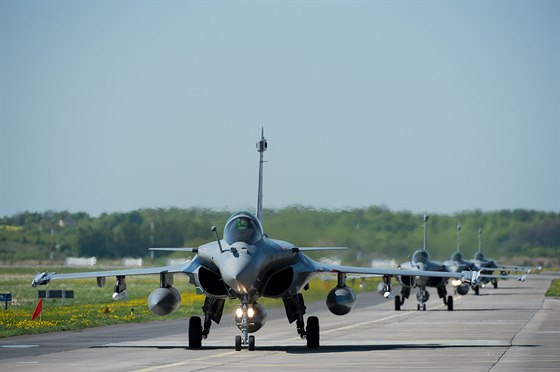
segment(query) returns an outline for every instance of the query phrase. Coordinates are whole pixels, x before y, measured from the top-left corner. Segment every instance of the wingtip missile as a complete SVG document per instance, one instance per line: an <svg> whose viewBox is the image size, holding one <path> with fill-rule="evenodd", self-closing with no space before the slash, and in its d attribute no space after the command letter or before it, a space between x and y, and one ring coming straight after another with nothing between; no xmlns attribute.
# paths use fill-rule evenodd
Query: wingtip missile
<svg viewBox="0 0 560 372"><path fill-rule="evenodd" d="M32 287L35 287L48 284L51 280L53 274L57 274L55 273L51 273L45 272L39 273L41 272L37 272L33 279L31 283Z"/></svg>

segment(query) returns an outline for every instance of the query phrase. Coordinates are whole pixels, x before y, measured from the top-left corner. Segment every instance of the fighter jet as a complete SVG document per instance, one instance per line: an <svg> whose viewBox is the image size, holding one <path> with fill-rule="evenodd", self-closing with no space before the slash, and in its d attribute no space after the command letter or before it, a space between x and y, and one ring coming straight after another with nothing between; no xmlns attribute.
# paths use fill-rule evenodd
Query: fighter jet
<svg viewBox="0 0 560 372"><path fill-rule="evenodd" d="M398 279L401 284L401 294L394 297L395 310L400 310L406 299L408 299L412 288L419 288L416 295L417 301L417 310L426 310L426 303L429 299L430 295L425 287L436 287L438 295L443 301L449 311L453 311L453 298L451 295L447 296L447 291L446 286L449 278L453 278L456 273L451 273L446 266L439 262L430 260L430 256L427 250L427 227L428 215L424 214L424 235L423 248L416 250L411 257L409 262L403 263L400 268L410 272L428 270L433 272L437 272L441 275L413 276L407 273L399 274ZM473 272L469 270L465 272Z"/></svg>
<svg viewBox="0 0 560 372"><path fill-rule="evenodd" d="M337 276L337 285L326 295L326 305L333 314L344 315L351 311L356 299L355 293L346 284L346 274L377 275L382 276L389 290L391 278L395 276L414 282L416 277L427 278L431 282L445 282L450 277L477 284L478 272L451 273L421 270L417 268L413 270L356 267L319 263L306 256L304 252L318 250L340 249L342 247L302 247L285 241L269 238L264 230L262 221L263 211L263 154L268 149L263 130L257 147L260 157L256 215L248 211L240 211L232 214L225 224L223 238L219 237L216 227L212 227L216 240L195 248L152 248L156 250L183 251L197 254L186 264L171 266L62 274L50 273L37 273L32 282L33 286L48 284L52 280L87 278L96 278L99 286L103 286L107 277L116 276L113 299L126 298L126 276L156 274L160 276L160 286L149 295L148 306L153 313L164 316L178 309L180 302L180 293L173 285L174 275L186 275L199 293L206 297L202 309L203 318L195 315L189 319L188 348L199 349L210 334L212 322L219 323L222 317L226 298L240 301L233 317L240 332L234 339L235 350L255 350L255 336L251 334L257 331L265 324L267 314L265 308L257 301L262 298L282 299L288 322L295 323L297 332L310 349L318 348L320 343L319 319L315 316L304 317L306 309L302 293L309 288L309 282L314 276L329 273ZM237 185L244 180L233 180Z"/></svg>
<svg viewBox="0 0 560 372"><path fill-rule="evenodd" d="M476 271L480 271L480 268L470 261L464 259L462 254L460 251L460 235L462 229L460 223L457 226L457 244L456 251L452 253L449 260L444 261L444 265L452 272L460 272L465 270ZM468 293L470 285L459 280L452 279L451 282L457 293L461 295L465 295Z"/></svg>
<svg viewBox="0 0 560 372"><path fill-rule="evenodd" d="M522 274L516 276L516 279L520 281L524 281L529 273L533 270L541 271L542 267L516 266L499 265L495 260L485 258L481 246L482 227L479 227L478 232L478 250L474 255L473 260L469 261L481 269L479 271L486 273L482 277L479 285L474 285L473 287L476 295L479 295L479 291L481 286L484 288L488 283L492 284L494 288L498 288L498 278L507 278L508 274L512 272L517 272ZM501 275L494 275L494 272L499 272Z"/></svg>

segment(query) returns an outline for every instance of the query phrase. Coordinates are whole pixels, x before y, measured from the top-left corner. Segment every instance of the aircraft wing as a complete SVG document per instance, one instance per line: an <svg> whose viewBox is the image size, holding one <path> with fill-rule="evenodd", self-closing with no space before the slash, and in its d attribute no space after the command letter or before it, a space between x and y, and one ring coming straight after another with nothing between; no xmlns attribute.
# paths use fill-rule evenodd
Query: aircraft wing
<svg viewBox="0 0 560 372"><path fill-rule="evenodd" d="M541 266L534 267L526 266L509 266L498 264L497 265L497 270L515 272L520 272L529 273L533 270L539 271L543 269L542 268Z"/></svg>
<svg viewBox="0 0 560 372"><path fill-rule="evenodd" d="M477 284L480 272L476 271L470 271L466 270L459 273L449 272L428 271L416 270L390 269L380 268L370 268L336 265L320 264L317 272L326 273L337 273L356 274L380 276L412 276L433 277L456 278L464 282Z"/></svg>
<svg viewBox="0 0 560 372"><path fill-rule="evenodd" d="M149 248L150 251L176 251L189 252L196 253L198 252L198 248L182 248L168 247L170 248L164 247L159 247L155 248Z"/></svg>
<svg viewBox="0 0 560 372"><path fill-rule="evenodd" d="M52 280L71 279L96 278L114 276L124 276L145 275L171 273L183 273L187 274L192 273L197 266L193 261L189 261L182 264L158 267L127 269L122 269L102 271L67 273L62 274L45 272L36 274L31 284L34 287L47 284Z"/></svg>
<svg viewBox="0 0 560 372"><path fill-rule="evenodd" d="M348 248L346 247L292 247L292 251L296 252L299 251L304 251L302 252L309 251L314 251L333 250L345 250Z"/></svg>

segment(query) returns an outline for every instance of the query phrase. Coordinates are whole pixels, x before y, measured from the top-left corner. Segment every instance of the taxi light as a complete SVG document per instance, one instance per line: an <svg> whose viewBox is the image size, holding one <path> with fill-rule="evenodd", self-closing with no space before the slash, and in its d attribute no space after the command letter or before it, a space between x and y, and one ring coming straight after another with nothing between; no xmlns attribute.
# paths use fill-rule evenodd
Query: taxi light
<svg viewBox="0 0 560 372"><path fill-rule="evenodd" d="M255 313L253 308L251 307L249 307L247 311L247 314L249 318L253 318L254 314Z"/></svg>
<svg viewBox="0 0 560 372"><path fill-rule="evenodd" d="M236 316L239 318L241 318L243 314L243 312L242 308L238 307L236 310Z"/></svg>

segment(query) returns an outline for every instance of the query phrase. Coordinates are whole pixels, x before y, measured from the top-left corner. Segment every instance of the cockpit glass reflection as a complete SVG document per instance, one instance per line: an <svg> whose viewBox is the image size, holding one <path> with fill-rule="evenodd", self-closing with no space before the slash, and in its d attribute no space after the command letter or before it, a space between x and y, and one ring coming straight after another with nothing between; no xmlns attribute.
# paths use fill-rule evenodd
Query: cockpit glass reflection
<svg viewBox="0 0 560 372"><path fill-rule="evenodd" d="M232 244L236 242L244 242L248 244L254 244L262 238L262 231L260 225L254 216L248 214L241 214L237 216L232 216L226 226L224 233L224 238L228 244Z"/></svg>
<svg viewBox="0 0 560 372"><path fill-rule="evenodd" d="M415 252L414 253L412 257L412 262L417 263L427 263L429 259L429 255L427 251L423 250L419 250Z"/></svg>

